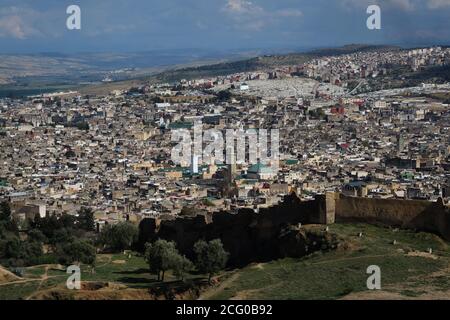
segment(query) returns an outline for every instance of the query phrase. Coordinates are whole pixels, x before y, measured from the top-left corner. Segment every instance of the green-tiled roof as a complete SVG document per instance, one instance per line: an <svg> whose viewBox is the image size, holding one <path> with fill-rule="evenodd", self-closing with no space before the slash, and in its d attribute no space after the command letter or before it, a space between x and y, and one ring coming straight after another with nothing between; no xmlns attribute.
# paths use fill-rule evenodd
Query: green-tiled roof
<svg viewBox="0 0 450 320"><path fill-rule="evenodd" d="M287 159L289 160L285 160L285 164L288 165L295 165L299 163L300 162L296 159Z"/></svg>
<svg viewBox="0 0 450 320"><path fill-rule="evenodd" d="M270 167L265 165L261 163L259 163L252 165L248 170L248 172L257 173L271 172L271 168Z"/></svg>

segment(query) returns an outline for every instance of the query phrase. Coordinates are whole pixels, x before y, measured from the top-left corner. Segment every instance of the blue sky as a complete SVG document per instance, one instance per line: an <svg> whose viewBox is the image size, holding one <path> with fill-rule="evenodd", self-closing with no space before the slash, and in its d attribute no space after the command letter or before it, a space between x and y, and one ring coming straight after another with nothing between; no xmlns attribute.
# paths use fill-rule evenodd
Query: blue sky
<svg viewBox="0 0 450 320"><path fill-rule="evenodd" d="M7 53L122 51L139 51L196 48L207 50L279 49L324 47L353 43L396 44L414 46L434 44L450 44L450 0L251 0L124 0L0 0L0 52ZM367 15L366 10L369 4L379 4L382 11L382 30L371 31L366 28ZM66 29L66 8L73 3L81 7L82 30L70 31Z"/></svg>

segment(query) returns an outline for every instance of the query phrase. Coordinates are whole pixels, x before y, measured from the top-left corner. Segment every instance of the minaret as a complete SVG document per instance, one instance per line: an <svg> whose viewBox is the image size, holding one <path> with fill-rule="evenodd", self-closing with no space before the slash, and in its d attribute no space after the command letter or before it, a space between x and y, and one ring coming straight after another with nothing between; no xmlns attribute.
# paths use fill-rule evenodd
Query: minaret
<svg viewBox="0 0 450 320"><path fill-rule="evenodd" d="M229 148L229 152L227 162L227 179L228 183L232 184L234 180L236 175L236 160L234 150L234 148Z"/></svg>
<svg viewBox="0 0 450 320"><path fill-rule="evenodd" d="M198 174L198 157L197 155L193 155L192 158L190 172L191 170L191 174Z"/></svg>

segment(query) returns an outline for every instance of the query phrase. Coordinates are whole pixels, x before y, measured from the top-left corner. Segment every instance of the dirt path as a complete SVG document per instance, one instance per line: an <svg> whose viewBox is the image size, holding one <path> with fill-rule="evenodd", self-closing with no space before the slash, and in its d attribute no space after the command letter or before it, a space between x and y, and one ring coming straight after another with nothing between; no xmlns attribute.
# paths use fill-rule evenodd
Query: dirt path
<svg viewBox="0 0 450 320"><path fill-rule="evenodd" d="M44 282L48 280L49 276L48 277L48 272L49 266L45 266L44 274L41 277L41 281L38 288L37 287L36 291L39 291L41 288Z"/></svg>
<svg viewBox="0 0 450 320"><path fill-rule="evenodd" d="M207 300L220 293L227 287L236 280L239 276L238 272L235 271L232 275L228 277L225 281L221 282L219 286L211 288L211 289L201 294L198 300Z"/></svg>
<svg viewBox="0 0 450 320"><path fill-rule="evenodd" d="M0 287L5 286L20 284L32 282L42 282L47 280L51 278L53 278L64 277L61 275L56 275L54 276L49 276L45 279L44 280L41 278L34 278L26 279L15 281L0 284Z"/></svg>
<svg viewBox="0 0 450 320"><path fill-rule="evenodd" d="M113 256L111 255L104 255L104 257L107 257L107 261L103 263L102 264L95 267L96 268L100 268L104 266L108 265L112 263L112 260Z"/></svg>
<svg viewBox="0 0 450 320"><path fill-rule="evenodd" d="M27 279L15 281L0 284L0 288L2 286L5 286L19 284L31 282L41 281L41 279L39 278L37 279Z"/></svg>
<svg viewBox="0 0 450 320"><path fill-rule="evenodd" d="M44 282L51 278L63 277L66 275L58 275L50 276L48 275L48 271L50 267L49 265L46 265L44 274L39 278L20 278L20 280L13 281L5 283L0 284L0 287L3 286L13 285L26 283L33 282L40 282L39 286L37 290L39 290Z"/></svg>

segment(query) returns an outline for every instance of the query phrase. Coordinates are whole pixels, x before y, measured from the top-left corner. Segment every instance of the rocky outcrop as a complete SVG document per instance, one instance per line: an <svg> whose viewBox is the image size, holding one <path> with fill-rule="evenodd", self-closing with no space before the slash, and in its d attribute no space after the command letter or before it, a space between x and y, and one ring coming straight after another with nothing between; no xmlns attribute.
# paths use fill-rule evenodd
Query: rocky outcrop
<svg viewBox="0 0 450 320"><path fill-rule="evenodd" d="M327 232L323 228L318 228L314 226L299 227L297 226L290 226L282 230L277 243L279 252L278 257L283 258L288 257L299 258L317 251L326 251L338 249L339 241L336 234Z"/></svg>

